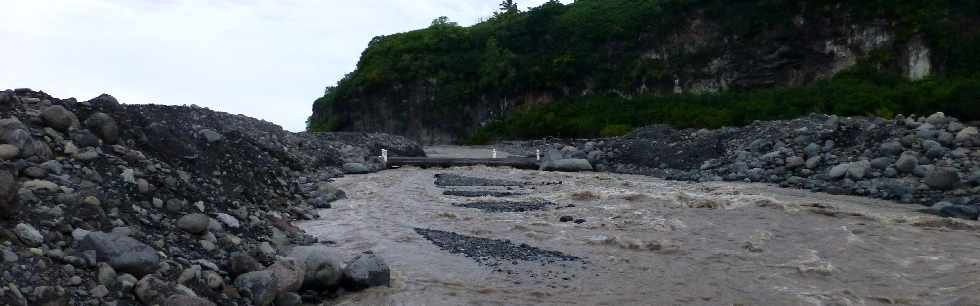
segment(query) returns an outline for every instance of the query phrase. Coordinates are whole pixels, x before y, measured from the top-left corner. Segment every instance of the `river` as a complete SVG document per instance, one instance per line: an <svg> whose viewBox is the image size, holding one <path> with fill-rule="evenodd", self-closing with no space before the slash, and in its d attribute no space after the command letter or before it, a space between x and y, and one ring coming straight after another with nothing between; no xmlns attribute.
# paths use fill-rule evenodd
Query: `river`
<svg viewBox="0 0 980 306"><path fill-rule="evenodd" d="M372 289L342 297L335 305L960 305L975 305L980 299L980 233L977 222L946 219L916 212L919 207L857 197L821 194L757 184L676 182L641 176L603 173L558 173L482 167L423 169L409 167L365 175L351 175L334 181L350 198L333 203L334 208L320 211L321 219L297 224L312 235L335 242L338 251L350 255L370 250L385 258L393 271L393 287ZM521 182L521 186L435 186L435 176L443 174ZM482 157L487 151L481 148L436 147L428 150L432 156ZM504 199L488 196L471 198L443 195L446 190L518 193ZM482 205L501 205L504 211L480 209ZM507 211L519 205L528 205L526 211Z"/></svg>

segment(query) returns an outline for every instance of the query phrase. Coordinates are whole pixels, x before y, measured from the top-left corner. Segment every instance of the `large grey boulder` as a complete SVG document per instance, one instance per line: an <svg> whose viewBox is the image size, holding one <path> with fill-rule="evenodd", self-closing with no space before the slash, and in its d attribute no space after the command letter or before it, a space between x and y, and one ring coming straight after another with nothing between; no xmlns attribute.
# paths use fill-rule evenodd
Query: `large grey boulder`
<svg viewBox="0 0 980 306"><path fill-rule="evenodd" d="M850 163L843 163L845 164L840 164L830 169L828 173L828 177L835 180L844 178L845 174L846 176L850 167Z"/></svg>
<svg viewBox="0 0 980 306"><path fill-rule="evenodd" d="M266 306L270 305L274 302L278 292L278 281L275 275L272 271L257 271L244 274L237 277L234 283L235 286L243 296L248 297L252 300L253 304L257 306Z"/></svg>
<svg viewBox="0 0 980 306"><path fill-rule="evenodd" d="M871 163L866 160L861 160L863 161L853 162L848 165L847 174L848 177L855 180L859 180L864 179L868 172L871 167Z"/></svg>
<svg viewBox="0 0 980 306"><path fill-rule="evenodd" d="M944 167L934 167L928 174L925 179L925 184L934 189L943 190L952 190L959 186L961 182L959 175L956 169Z"/></svg>
<svg viewBox="0 0 980 306"><path fill-rule="evenodd" d="M370 168L365 165L361 163L345 163L342 167L344 174L366 174L371 172Z"/></svg>
<svg viewBox="0 0 980 306"><path fill-rule="evenodd" d="M104 143L111 144L115 144L119 138L119 131L117 123L112 117L104 113L98 112L89 116L84 122L85 126L101 139Z"/></svg>
<svg viewBox="0 0 980 306"><path fill-rule="evenodd" d="M918 162L918 158L917 154L913 152L908 151L903 153L899 159L895 162L895 168L900 171L906 173L912 173L919 166Z"/></svg>
<svg viewBox="0 0 980 306"><path fill-rule="evenodd" d="M251 272L262 270L265 267L253 257L245 253L239 252L235 252L230 255L229 260L229 271L232 277Z"/></svg>
<svg viewBox="0 0 980 306"><path fill-rule="evenodd" d="M366 253L357 256L349 262L343 271L343 281L344 287L353 290L358 290L371 287L390 286L390 269L381 257L370 253Z"/></svg>
<svg viewBox="0 0 980 306"><path fill-rule="evenodd" d="M135 286L134 293L141 302L145 305L155 305L162 304L165 298L175 291L174 286L154 275L150 274L145 276L136 283ZM120 279L125 276L124 274Z"/></svg>
<svg viewBox="0 0 980 306"><path fill-rule="evenodd" d="M129 237L116 234L101 232L91 232L80 241L77 248L82 251L91 250L96 251L97 261L106 262L115 269L122 272L141 276L151 273L156 270L161 258L153 248L141 242Z"/></svg>
<svg viewBox="0 0 980 306"><path fill-rule="evenodd" d="M312 246L300 246L295 248L290 252L288 257L301 261L305 269L303 288L317 290L329 289L338 286L342 274L341 267L341 256L327 246L314 245Z"/></svg>
<svg viewBox="0 0 980 306"><path fill-rule="evenodd" d="M975 127L966 127L958 132L955 138L955 142L963 146L980 146L980 131Z"/></svg>
<svg viewBox="0 0 980 306"><path fill-rule="evenodd" d="M60 131L68 131L70 128L79 126L79 121L75 114L60 105L54 105L46 108L41 111L41 117L48 126Z"/></svg>
<svg viewBox="0 0 980 306"><path fill-rule="evenodd" d="M560 159L558 160L546 161L540 166L540 170L545 171L577 172L584 171L592 171L594 170L592 166L588 160L582 159Z"/></svg>
<svg viewBox="0 0 980 306"><path fill-rule="evenodd" d="M177 221L177 227L183 230L192 234L198 235L206 233L211 220L208 216L200 213L193 214L189 214L182 217Z"/></svg>
<svg viewBox="0 0 980 306"><path fill-rule="evenodd" d="M338 188L329 183L324 182L318 184L316 190L316 195L311 202L314 207L319 208L331 208L330 203L342 199L346 199L347 197L346 193Z"/></svg>

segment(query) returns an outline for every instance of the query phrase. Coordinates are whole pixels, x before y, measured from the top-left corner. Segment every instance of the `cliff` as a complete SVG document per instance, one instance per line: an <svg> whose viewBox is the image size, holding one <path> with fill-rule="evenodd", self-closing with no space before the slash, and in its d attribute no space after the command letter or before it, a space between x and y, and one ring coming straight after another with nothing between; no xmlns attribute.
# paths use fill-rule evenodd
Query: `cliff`
<svg viewBox="0 0 980 306"><path fill-rule="evenodd" d="M378 131L402 134L429 143L455 142L470 136L483 126L509 118L513 113L574 98L612 96L627 100L647 96L681 96L803 87L832 78L863 63L879 74L899 76L911 81L973 74L980 66L972 55L980 50L980 40L972 29L979 23L980 9L976 3L961 1L901 1L879 2L835 0L819 1L613 1L577 1L566 6L553 1L521 13L500 13L489 20L470 27L460 27L439 19L426 29L375 38L365 50L355 70L315 103L309 122L310 130Z"/></svg>

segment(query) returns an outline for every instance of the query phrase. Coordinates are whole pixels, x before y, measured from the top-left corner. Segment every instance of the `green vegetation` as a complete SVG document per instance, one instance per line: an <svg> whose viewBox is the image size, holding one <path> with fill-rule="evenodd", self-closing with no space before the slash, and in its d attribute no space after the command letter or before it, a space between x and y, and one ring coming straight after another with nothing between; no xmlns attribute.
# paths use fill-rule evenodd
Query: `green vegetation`
<svg viewBox="0 0 980 306"><path fill-rule="evenodd" d="M568 99L560 102L515 113L509 119L484 127L470 139L470 143L484 143L497 139L536 138L549 136L582 138L618 136L629 132L629 128L661 123L680 128L713 128L745 125L757 120L790 119L813 113L837 114L846 116L873 115L887 118L899 114L929 114L938 110L967 119L980 119L980 78L952 78L911 82L898 76L864 75L857 71L850 71L832 79L801 88L786 88L702 95L647 96L628 99L612 96L594 96Z"/></svg>
<svg viewBox="0 0 980 306"><path fill-rule="evenodd" d="M551 93L559 100L549 105L526 108L471 135L474 142L500 138L522 138L548 136L581 137L621 135L631 128L660 122L681 127L712 127L747 124L753 120L789 118L815 112L847 115L925 113L942 110L965 119L979 120L980 82L980 22L980 1L966 0L578 0L568 6L555 1L522 12L509 0L487 21L465 28L442 17L426 29L375 38L363 53L356 70L337 83L337 88L316 101L307 127L314 131L343 129L351 123L342 115L367 108L363 103L399 103L410 88L431 88L426 107L433 118L464 116L469 105L483 99L511 97L525 93ZM718 24L725 37L736 36L745 41L767 41L778 35L798 35L786 26L792 23L797 11L817 16L847 16L847 22L889 20L897 27L900 41L921 34L930 46L936 62L943 67L936 78L920 82L907 82L896 76L897 58L887 49L867 63L833 79L798 88L776 88L705 95L637 96L629 99L606 95L611 92L635 92L639 80L653 84L673 83L672 70L690 63L703 63L721 51L709 49L693 54L673 52L669 63L642 55L698 13ZM589 88L593 94L574 98L583 88Z"/></svg>

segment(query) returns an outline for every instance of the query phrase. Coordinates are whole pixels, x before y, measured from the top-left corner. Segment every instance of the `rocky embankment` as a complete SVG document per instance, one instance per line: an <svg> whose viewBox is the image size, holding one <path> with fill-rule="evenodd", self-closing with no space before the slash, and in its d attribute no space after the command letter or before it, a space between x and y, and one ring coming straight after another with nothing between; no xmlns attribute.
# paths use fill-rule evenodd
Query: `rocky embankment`
<svg viewBox="0 0 980 306"><path fill-rule="evenodd" d="M857 195L929 206L924 211L944 216L976 220L980 215L980 135L976 127L938 113L927 117L899 117L893 120L860 117L852 118L818 115L786 121L757 122L745 127L714 130L678 130L662 126L642 128L622 138L590 140L547 140L499 144L502 148L516 154L534 156L536 150L542 150L545 160L557 160L558 164L586 160L599 171L650 175L674 180L697 181L740 181L769 183L827 193Z"/></svg>
<svg viewBox="0 0 980 306"><path fill-rule="evenodd" d="M378 150L383 145L395 155L424 155L419 145L400 137L377 134L312 135L291 133L267 122L191 106L123 105L107 94L88 101L64 100L27 89L0 91L0 285L0 305L293 305L316 302L353 290L389 283L385 260L370 253L347 259L335 254L325 245L292 225L291 221L316 218L315 208L328 208L330 202L345 195L325 182L346 172L379 171Z"/></svg>

